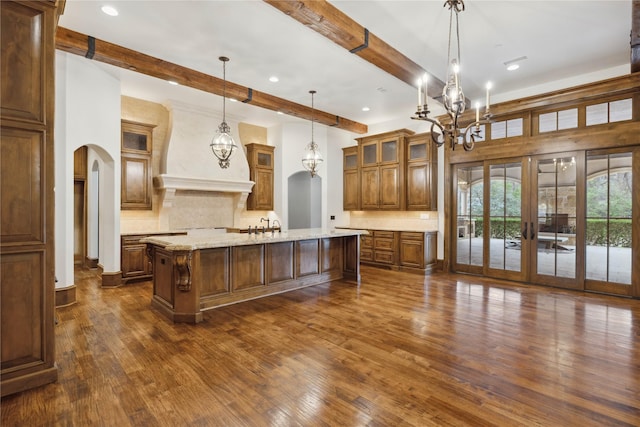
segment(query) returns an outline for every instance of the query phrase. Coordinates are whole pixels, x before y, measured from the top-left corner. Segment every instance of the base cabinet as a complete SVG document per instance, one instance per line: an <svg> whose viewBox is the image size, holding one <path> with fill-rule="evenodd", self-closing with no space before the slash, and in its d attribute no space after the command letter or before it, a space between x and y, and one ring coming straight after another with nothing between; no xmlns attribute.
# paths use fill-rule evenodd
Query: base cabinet
<svg viewBox="0 0 640 427"><path fill-rule="evenodd" d="M147 248L147 244L141 242L141 239L151 236L148 234L121 235L121 260L122 284L132 280L147 280L152 278L153 274L153 264ZM162 233L168 235L182 235L186 232L177 232L175 233Z"/></svg>
<svg viewBox="0 0 640 427"><path fill-rule="evenodd" d="M429 273L436 267L436 231L427 232L409 231L368 230L369 234L361 236L360 245L361 243L360 259L361 263L374 266L424 274Z"/></svg>

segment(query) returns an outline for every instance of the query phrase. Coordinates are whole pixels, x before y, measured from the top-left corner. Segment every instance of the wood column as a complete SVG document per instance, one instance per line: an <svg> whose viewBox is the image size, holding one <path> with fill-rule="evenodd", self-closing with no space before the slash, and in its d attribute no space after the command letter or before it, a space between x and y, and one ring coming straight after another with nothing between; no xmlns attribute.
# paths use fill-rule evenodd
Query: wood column
<svg viewBox="0 0 640 427"><path fill-rule="evenodd" d="M1 74L0 111L1 120L0 143L0 280L1 394L5 396L56 381L57 369L55 365L54 328L55 281L54 246L54 44L56 1L25 2L3 1L0 9L2 41L0 59Z"/></svg>

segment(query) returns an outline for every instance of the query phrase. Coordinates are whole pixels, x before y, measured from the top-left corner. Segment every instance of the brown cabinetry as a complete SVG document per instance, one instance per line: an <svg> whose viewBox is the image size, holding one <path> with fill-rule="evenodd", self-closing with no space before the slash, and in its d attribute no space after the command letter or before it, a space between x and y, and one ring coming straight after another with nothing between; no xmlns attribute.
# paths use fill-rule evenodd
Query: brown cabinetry
<svg viewBox="0 0 640 427"><path fill-rule="evenodd" d="M406 270L414 269L421 272L430 272L436 264L436 232L403 232L398 233L400 234L399 252L399 260L400 266Z"/></svg>
<svg viewBox="0 0 640 427"><path fill-rule="evenodd" d="M437 206L437 150L428 133L414 135L412 131L405 129L356 139L359 146L343 148L344 161L343 172L343 210L435 210Z"/></svg>
<svg viewBox="0 0 640 427"><path fill-rule="evenodd" d="M405 137L414 133L403 128L402 130L360 138L357 138L360 173L360 209L365 210L401 210L405 208L405 185L404 181Z"/></svg>
<svg viewBox="0 0 640 427"><path fill-rule="evenodd" d="M432 271L436 263L436 232L373 230L368 230L369 235L361 235L361 263L375 266L424 274Z"/></svg>
<svg viewBox="0 0 640 427"><path fill-rule="evenodd" d="M129 234L121 236L121 260L122 282L125 283L131 280L135 280L150 279L153 275L153 264L147 249L147 244L140 241L144 238L151 236L147 233L145 234ZM187 234L184 232L177 232L173 233L163 233L163 235L176 235Z"/></svg>
<svg viewBox="0 0 640 427"><path fill-rule="evenodd" d="M275 147L267 145L251 143L246 145L247 149L247 156L250 172L250 180L255 183L253 188L247 199L247 210L273 210L274 171L274 151Z"/></svg>
<svg viewBox="0 0 640 427"><path fill-rule="evenodd" d="M152 147L152 134L154 126L130 121L121 120L121 209L152 210L152 169L151 165Z"/></svg>
<svg viewBox="0 0 640 427"><path fill-rule="evenodd" d="M358 162L358 147L356 146L343 148L343 210L360 210L360 186Z"/></svg>
<svg viewBox="0 0 640 427"><path fill-rule="evenodd" d="M417 135L414 135L407 138L407 149L406 172L407 182L406 187L407 197L406 206L407 210L437 210L437 147L431 140L430 134L425 133Z"/></svg>
<svg viewBox="0 0 640 427"><path fill-rule="evenodd" d="M1 395L5 396L52 382L58 378L55 364L54 327L55 282L54 261L54 73L56 2L24 2L2 1L0 26L2 42L0 61L2 65L0 104L1 127L0 132L0 301Z"/></svg>

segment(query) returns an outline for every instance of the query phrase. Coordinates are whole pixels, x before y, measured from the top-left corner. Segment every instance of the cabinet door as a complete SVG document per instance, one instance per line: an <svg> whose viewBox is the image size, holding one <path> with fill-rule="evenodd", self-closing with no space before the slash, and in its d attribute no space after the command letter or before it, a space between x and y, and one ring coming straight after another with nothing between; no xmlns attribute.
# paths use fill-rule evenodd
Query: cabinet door
<svg viewBox="0 0 640 427"><path fill-rule="evenodd" d="M416 162L407 164L407 209L412 210L431 210L430 195L430 189L431 187L429 165L425 162Z"/></svg>
<svg viewBox="0 0 640 427"><path fill-rule="evenodd" d="M273 210L273 174L272 170L261 169L257 168L255 171L254 178L255 184L252 192L253 202L253 208L257 210Z"/></svg>
<svg viewBox="0 0 640 427"><path fill-rule="evenodd" d="M378 149L378 141L369 141L371 142L361 143L361 166L364 167L377 166L379 160Z"/></svg>
<svg viewBox="0 0 640 427"><path fill-rule="evenodd" d="M359 189L358 172L357 170L345 170L343 177L343 210L358 210L359 206L358 189Z"/></svg>
<svg viewBox="0 0 640 427"><path fill-rule="evenodd" d="M151 193L152 195L151 182L150 160L148 156L135 154L123 153L121 160L121 209L152 209Z"/></svg>
<svg viewBox="0 0 640 427"><path fill-rule="evenodd" d="M379 148L380 152L379 157L379 163L382 164L399 163L399 143L397 138L389 140L379 142Z"/></svg>
<svg viewBox="0 0 640 427"><path fill-rule="evenodd" d="M131 277L149 274L149 263L146 252L146 244L126 245L122 247L122 271L123 277Z"/></svg>
<svg viewBox="0 0 640 427"><path fill-rule="evenodd" d="M402 200L400 188L401 188L400 177L400 166L397 164L393 165L381 166L380 169L380 200L379 207L382 209L400 210L402 206L401 200Z"/></svg>
<svg viewBox="0 0 640 427"><path fill-rule="evenodd" d="M379 207L380 180L379 167L373 167L371 168L363 168L361 174L361 207L363 210L370 209L378 209Z"/></svg>
<svg viewBox="0 0 640 427"><path fill-rule="evenodd" d="M425 264L424 237L424 233L404 232L400 232L400 264L407 267L424 268Z"/></svg>

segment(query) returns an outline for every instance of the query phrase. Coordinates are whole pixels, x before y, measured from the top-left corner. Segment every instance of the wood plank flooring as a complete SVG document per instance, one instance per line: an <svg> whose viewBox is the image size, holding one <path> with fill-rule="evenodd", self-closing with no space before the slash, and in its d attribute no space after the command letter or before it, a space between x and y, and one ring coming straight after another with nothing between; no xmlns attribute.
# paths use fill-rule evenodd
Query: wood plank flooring
<svg viewBox="0 0 640 427"><path fill-rule="evenodd" d="M533 287L468 276L437 273L428 277L363 267L361 283L340 281L208 311L199 325L173 324L150 307L151 282L131 283L118 289L101 289L93 271L76 272L78 304L57 310L56 348L59 382L2 399L2 426L469 426L640 426L640 301L540 287Z"/></svg>

